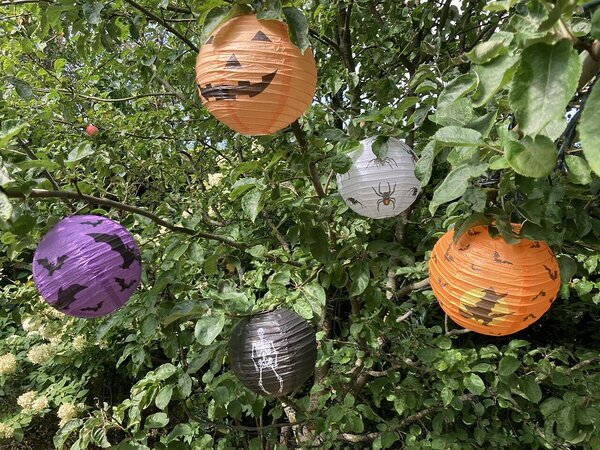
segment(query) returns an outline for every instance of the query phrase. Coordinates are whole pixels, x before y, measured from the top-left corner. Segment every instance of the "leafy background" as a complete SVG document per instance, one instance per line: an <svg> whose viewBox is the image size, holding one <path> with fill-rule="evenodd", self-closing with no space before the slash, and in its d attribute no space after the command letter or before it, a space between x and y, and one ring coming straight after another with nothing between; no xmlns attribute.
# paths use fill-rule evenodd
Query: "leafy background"
<svg viewBox="0 0 600 450"><path fill-rule="evenodd" d="M0 313L0 445L7 448L102 448L133 449L349 447L432 449L507 448L600 448L600 391L598 342L600 233L600 88L594 86L600 66L600 11L575 0L430 1L323 0L318 2L135 0L0 0L0 200L2 309ZM434 241L452 226L462 231L477 223L494 224L492 230L511 242L510 222L523 223L522 235L548 241L560 259L562 284L560 298L540 321L514 336L494 338L462 332L446 320L428 287L427 260ZM314 103L300 121L271 137L238 136L208 115L194 91L194 65L197 47L222 20L250 10L262 18L287 20L293 41L302 48L312 46L320 74ZM120 222L134 234L142 252L144 271L141 287L126 306L106 318L86 321L57 315L38 295L31 280L31 257L40 238L56 222L72 212L103 214ZM320 349L314 379L283 400L258 397L239 385L228 368L228 334L241 315L278 306L291 307L315 326ZM366 220L348 210L335 190L334 174L348 169L347 153L368 135L380 135L378 151L385 153L385 136L404 138L420 156L416 171L424 189L410 211L383 221ZM101 130L94 139L82 132L90 122Z"/></svg>

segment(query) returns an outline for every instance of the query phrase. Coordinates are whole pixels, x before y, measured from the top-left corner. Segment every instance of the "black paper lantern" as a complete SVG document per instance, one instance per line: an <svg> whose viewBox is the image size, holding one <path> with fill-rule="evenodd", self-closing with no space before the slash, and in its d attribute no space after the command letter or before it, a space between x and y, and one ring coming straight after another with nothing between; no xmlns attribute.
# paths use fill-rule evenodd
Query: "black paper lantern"
<svg viewBox="0 0 600 450"><path fill-rule="evenodd" d="M254 392L261 395L282 396L301 386L314 371L317 353L315 332L307 321L291 310L285 309L278 309L273 311L259 314L244 319L233 329L229 345L229 357L232 368L239 381Z"/></svg>

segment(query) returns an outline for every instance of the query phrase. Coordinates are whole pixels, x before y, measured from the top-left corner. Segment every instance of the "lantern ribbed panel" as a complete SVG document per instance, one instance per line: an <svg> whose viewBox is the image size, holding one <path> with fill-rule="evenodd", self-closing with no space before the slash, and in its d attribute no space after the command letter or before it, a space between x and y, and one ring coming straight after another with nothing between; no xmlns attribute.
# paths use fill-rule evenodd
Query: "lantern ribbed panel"
<svg viewBox="0 0 600 450"><path fill-rule="evenodd" d="M524 329L540 318L550 307L560 288L559 266L553 253L545 242L523 239L513 246L507 243L499 236L491 239L487 227L477 226L462 235L457 242L453 243L454 230L450 230L441 237L434 246L429 263L429 270L431 287L441 307L451 319L462 327L487 335L508 335Z"/></svg>
<svg viewBox="0 0 600 450"><path fill-rule="evenodd" d="M139 251L133 238L123 226L107 218L93 215L79 215L66 218L57 223L43 238L35 251L32 264L34 282L42 297L52 306L67 315L88 318L106 315L125 304L136 289L140 281L141 267Z"/></svg>
<svg viewBox="0 0 600 450"><path fill-rule="evenodd" d="M338 174L336 178L339 193L347 205L358 214L368 217L378 219L395 216L403 212L415 201L420 189L420 184L414 174L415 164L415 157L410 147L401 140L390 138L388 142L388 154L382 159L378 159L372 151L372 145L376 138L372 137L361 141L361 148L348 154L352 161L352 165L349 171L344 174Z"/></svg>
<svg viewBox="0 0 600 450"><path fill-rule="evenodd" d="M317 356L315 332L302 317L288 309L278 309L273 311L255 315L244 319L232 330L229 346L229 356L231 367L240 382L254 392L261 395L282 396L298 388L313 374Z"/></svg>
<svg viewBox="0 0 600 450"><path fill-rule="evenodd" d="M273 133L287 126L300 117L311 103L316 89L317 75L315 61L309 48L303 54L289 40L286 26L283 22L272 20L259 20L253 15L244 15L233 18L215 30L212 35L199 51L196 62L196 81L201 100L213 116L237 132L247 135L263 135ZM210 91L212 94L238 98L217 99L209 94L202 95L201 91L209 85L213 88L221 86L224 90ZM274 74L271 81L266 87L260 85L269 74ZM270 40L253 40L259 31ZM250 97L248 87L253 85L255 95ZM234 54L237 64L231 62Z"/></svg>

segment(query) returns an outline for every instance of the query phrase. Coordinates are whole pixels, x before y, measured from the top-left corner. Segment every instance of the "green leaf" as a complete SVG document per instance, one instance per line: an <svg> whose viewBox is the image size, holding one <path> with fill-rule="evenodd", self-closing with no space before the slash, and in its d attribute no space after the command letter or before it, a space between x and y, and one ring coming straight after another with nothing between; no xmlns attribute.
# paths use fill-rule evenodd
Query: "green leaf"
<svg viewBox="0 0 600 450"><path fill-rule="evenodd" d="M264 4L263 8L258 13L256 18L261 19L280 20L282 13L282 8L280 0L267 0L262 3Z"/></svg>
<svg viewBox="0 0 600 450"><path fill-rule="evenodd" d="M563 115L568 104L576 91L581 71L581 64L578 55L568 40L563 40L554 45L550 45L543 43L534 44L523 51L520 64L514 77L509 99L521 131L526 135L535 136L541 132L551 121Z"/></svg>
<svg viewBox="0 0 600 450"><path fill-rule="evenodd" d="M364 291L368 285L370 277L370 273L369 264L364 261L360 261L351 266L349 272L350 277L352 281L349 293L351 297L361 295Z"/></svg>
<svg viewBox="0 0 600 450"><path fill-rule="evenodd" d="M380 135L373 141L371 150L375 156L379 159L383 159L387 156L388 150L388 145L389 137L387 136Z"/></svg>
<svg viewBox="0 0 600 450"><path fill-rule="evenodd" d="M165 363L155 370L152 379L156 381L163 381L167 379L177 372L177 368L173 364L169 363Z"/></svg>
<svg viewBox="0 0 600 450"><path fill-rule="evenodd" d="M13 85L18 95L25 100L31 100L33 97L33 92L31 86L26 82L15 77L11 76L8 76L4 78Z"/></svg>
<svg viewBox="0 0 600 450"><path fill-rule="evenodd" d="M576 260L571 257L567 255L559 255L557 258L559 264L561 283L566 284L570 282L572 278L577 272L577 264Z"/></svg>
<svg viewBox="0 0 600 450"><path fill-rule="evenodd" d="M7 120L4 120L0 129L0 147L4 146L13 138L17 136L20 132L29 127L29 123L20 121L18 120L11 119Z"/></svg>
<svg viewBox="0 0 600 450"><path fill-rule="evenodd" d="M595 39L600 39L600 8L596 8L591 20L591 28L590 35Z"/></svg>
<svg viewBox="0 0 600 450"><path fill-rule="evenodd" d="M169 423L169 419L166 413L160 412L151 415L146 419L145 426L146 429L155 428L163 428Z"/></svg>
<svg viewBox="0 0 600 450"><path fill-rule="evenodd" d="M493 98L496 93L509 83L516 69L519 58L515 56L508 55L504 55L494 59L488 63L484 65L475 66L473 70L477 75L479 80L477 89L473 96L474 107L480 107L485 105Z"/></svg>
<svg viewBox="0 0 600 450"><path fill-rule="evenodd" d="M94 151L90 143L85 142L78 145L70 151L65 162L68 165L72 166L76 162L81 160L90 155L94 154Z"/></svg>
<svg viewBox="0 0 600 450"><path fill-rule="evenodd" d="M527 399L534 403L538 403L542 398L542 393L540 388L536 380L534 375L527 375L519 378L519 386L521 390Z"/></svg>
<svg viewBox="0 0 600 450"><path fill-rule="evenodd" d="M308 48L310 47L310 42L308 36L308 23L305 16L299 9L291 7L284 7L283 11L288 27L288 32L291 42L298 47L302 53Z"/></svg>
<svg viewBox="0 0 600 450"><path fill-rule="evenodd" d="M0 219L4 219L2 220L7 221L11 218L13 208L8 198L4 193L0 192Z"/></svg>
<svg viewBox="0 0 600 450"><path fill-rule="evenodd" d="M488 41L481 43L476 46L469 52L465 54L474 64L484 64L499 56L508 52L508 46L511 42L513 38L513 34L508 32L498 31L492 35Z"/></svg>
<svg viewBox="0 0 600 450"><path fill-rule="evenodd" d="M242 198L242 209L248 216L253 223L255 222L256 218L264 206L263 197L263 191L257 188L255 188L247 194Z"/></svg>
<svg viewBox="0 0 600 450"><path fill-rule="evenodd" d="M313 282L301 287L304 296L310 305L315 316L321 316L322 310L326 303L326 294L324 289L319 282Z"/></svg>
<svg viewBox="0 0 600 450"><path fill-rule="evenodd" d="M547 137L539 134L535 139L527 136L519 141L508 141L504 147L506 159L515 172L521 175L534 178L540 178L549 175L554 170L557 160L557 150L552 140Z"/></svg>
<svg viewBox="0 0 600 450"><path fill-rule="evenodd" d="M481 395L485 390L485 385L483 381L479 375L472 373L471 374L463 378L463 383L468 390L473 394L477 395Z"/></svg>
<svg viewBox="0 0 600 450"><path fill-rule="evenodd" d="M472 129L455 126L448 126L440 129L436 132L434 138L441 144L451 146L478 146L482 144L481 135L478 131Z"/></svg>
<svg viewBox="0 0 600 450"><path fill-rule="evenodd" d="M223 314L216 316L209 316L199 319L196 323L194 335L197 341L202 345L210 345L217 337L223 329L225 322L225 318Z"/></svg>
<svg viewBox="0 0 600 450"><path fill-rule="evenodd" d="M101 12L104 7L104 2L85 2L83 6L83 12L84 16L88 21L91 25L97 25L102 21Z"/></svg>
<svg viewBox="0 0 600 450"><path fill-rule="evenodd" d="M167 436L165 441L167 444L175 440L180 437L185 436L193 436L193 431L190 425L186 423L181 423L176 425L173 429Z"/></svg>
<svg viewBox="0 0 600 450"><path fill-rule="evenodd" d="M429 206L430 212L433 216L440 205L451 201L462 196L468 188L470 178L479 177L486 171L487 167L486 163L471 165L462 165L451 170L443 181L436 189Z"/></svg>
<svg viewBox="0 0 600 450"><path fill-rule="evenodd" d="M435 158L436 150L436 145L435 141L431 140L427 144L422 151L418 160L415 166L415 175L420 182L422 187L426 186L429 182L431 177L433 166L433 162Z"/></svg>
<svg viewBox="0 0 600 450"><path fill-rule="evenodd" d="M48 159L38 159L34 160L28 160L21 162L16 165L22 170L35 169L45 169L51 171L59 169L60 165L55 162Z"/></svg>
<svg viewBox="0 0 600 450"><path fill-rule="evenodd" d="M159 392L155 399L155 403L156 407L162 410L169 404L173 391L174 386L169 384L163 387Z"/></svg>
<svg viewBox="0 0 600 450"><path fill-rule="evenodd" d="M508 376L514 373L520 365L520 361L516 358L512 356L507 355L500 360L498 368L498 372L500 376Z"/></svg>
<svg viewBox="0 0 600 450"><path fill-rule="evenodd" d="M584 155L592 170L600 177L600 83L596 83L588 97L581 115L579 127L579 134L581 139L582 147Z"/></svg>
<svg viewBox="0 0 600 450"><path fill-rule="evenodd" d="M552 415L563 408L564 401L558 398L552 397L545 400L545 401L540 404L540 410L542 414L546 417Z"/></svg>
<svg viewBox="0 0 600 450"><path fill-rule="evenodd" d="M579 184L584 185L590 184L592 180L591 173L591 169L587 161L580 157L572 155L566 155L565 160L568 170L568 177L571 182L575 184Z"/></svg>
<svg viewBox="0 0 600 450"><path fill-rule="evenodd" d="M231 200L235 200L243 194L257 185L258 182L256 178L250 177L242 178L236 181L232 187L229 197Z"/></svg>
<svg viewBox="0 0 600 450"><path fill-rule="evenodd" d="M207 303L202 303L195 301L190 300L186 300L176 304L172 308L167 315L163 320L163 326L167 326L177 320L182 319L187 319L194 318L201 315L205 314L208 308Z"/></svg>
<svg viewBox="0 0 600 450"><path fill-rule="evenodd" d="M338 153L332 158L331 163L332 168L336 173L341 174L347 173L350 169L352 165L352 159L343 153Z"/></svg>
<svg viewBox="0 0 600 450"><path fill-rule="evenodd" d="M473 74L463 74L450 82L439 95L437 109L441 110L448 107L459 99L463 97L468 93L475 89L477 85L477 77Z"/></svg>

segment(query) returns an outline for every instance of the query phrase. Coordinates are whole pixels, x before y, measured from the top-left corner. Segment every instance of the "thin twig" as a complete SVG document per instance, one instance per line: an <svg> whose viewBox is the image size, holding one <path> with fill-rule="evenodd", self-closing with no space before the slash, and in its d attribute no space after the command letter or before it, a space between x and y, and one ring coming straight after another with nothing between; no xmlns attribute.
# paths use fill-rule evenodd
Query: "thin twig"
<svg viewBox="0 0 600 450"><path fill-rule="evenodd" d="M189 39L174 28L167 22L146 8L140 5L133 0L125 0L125 2L129 4L143 13L149 18L159 23L164 27L170 32L181 40L193 50L197 53L199 50L197 46L192 43Z"/></svg>

